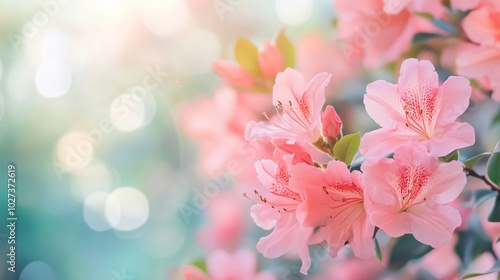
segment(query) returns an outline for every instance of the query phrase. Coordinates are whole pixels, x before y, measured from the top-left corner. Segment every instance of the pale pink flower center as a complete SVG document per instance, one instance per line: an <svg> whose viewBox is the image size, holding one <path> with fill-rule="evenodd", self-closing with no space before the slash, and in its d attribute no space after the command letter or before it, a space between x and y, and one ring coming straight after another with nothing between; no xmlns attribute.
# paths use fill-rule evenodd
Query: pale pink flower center
<svg viewBox="0 0 500 280"><path fill-rule="evenodd" d="M289 181L291 176L290 175L285 168L279 168L277 172L274 177L275 181L267 189L273 194L293 200L289 203L269 201L266 197L262 195L256 190L254 190L254 194L260 199L256 201L250 198L245 194L243 195L252 201L261 204L268 205L280 212L278 213L295 211L298 204L302 201L299 194L293 191L288 188Z"/></svg>
<svg viewBox="0 0 500 280"><path fill-rule="evenodd" d="M405 125L428 140L432 138L436 114L436 89L429 88L427 85L423 84L418 88L409 87L404 90L401 98L402 106L405 112L406 120Z"/></svg>
<svg viewBox="0 0 500 280"><path fill-rule="evenodd" d="M428 185L429 181L430 173L427 169L422 166L419 166L415 168L411 168L410 166L404 166L399 168L399 177L397 183L399 194L401 212L405 212L409 207L425 202L426 198L425 197L421 198L420 195L424 192Z"/></svg>
<svg viewBox="0 0 500 280"><path fill-rule="evenodd" d="M327 186L323 186L323 190L329 197L328 205L332 211L330 218L339 220L339 225L350 225L360 214L364 212L364 201L362 192L359 188L349 180L339 180Z"/></svg>

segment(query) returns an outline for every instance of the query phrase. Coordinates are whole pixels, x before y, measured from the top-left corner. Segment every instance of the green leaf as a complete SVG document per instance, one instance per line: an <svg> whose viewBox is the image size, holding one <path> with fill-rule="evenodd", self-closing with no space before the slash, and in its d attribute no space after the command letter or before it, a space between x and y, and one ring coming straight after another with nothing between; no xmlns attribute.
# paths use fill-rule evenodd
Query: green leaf
<svg viewBox="0 0 500 280"><path fill-rule="evenodd" d="M374 238L375 247L376 251L376 257L381 263L382 261L382 254L380 246L378 241L377 238Z"/></svg>
<svg viewBox="0 0 500 280"><path fill-rule="evenodd" d="M487 163L487 173L488 177L492 182L498 186L500 185L500 151L492 153ZM495 151L496 151L498 147L498 143L496 149L495 147Z"/></svg>
<svg viewBox="0 0 500 280"><path fill-rule="evenodd" d="M360 142L360 133L350 134L343 137L337 142L333 148L333 153L336 159L342 161L346 163L346 165L350 165L358 149Z"/></svg>
<svg viewBox="0 0 500 280"><path fill-rule="evenodd" d="M291 67L292 69L295 65L295 56L294 47L290 40L286 37L284 28L279 33L276 39L276 46L281 53L283 54L284 60L284 68Z"/></svg>
<svg viewBox="0 0 500 280"><path fill-rule="evenodd" d="M433 20L434 18L435 17L431 14L426 12L416 12L415 14L419 16L429 20Z"/></svg>
<svg viewBox="0 0 500 280"><path fill-rule="evenodd" d="M458 160L459 156L459 154L458 150L455 150L450 153L446 155L439 158L442 162L448 162L456 160Z"/></svg>
<svg viewBox="0 0 500 280"><path fill-rule="evenodd" d="M474 165L478 162L485 156L487 156L491 154L491 152L485 152L472 157L464 161L464 165L469 168L473 168Z"/></svg>
<svg viewBox="0 0 500 280"><path fill-rule="evenodd" d="M205 260L201 259L198 259L193 261L192 260L191 264L196 267L203 271L203 272L208 273L208 272Z"/></svg>
<svg viewBox="0 0 500 280"><path fill-rule="evenodd" d="M494 125L500 124L500 110L493 118L491 123L490 126L491 127L496 126Z"/></svg>
<svg viewBox="0 0 500 280"><path fill-rule="evenodd" d="M442 37L440 34L428 33L416 33L413 38L413 44L421 43L431 39Z"/></svg>
<svg viewBox="0 0 500 280"><path fill-rule="evenodd" d="M487 200L496 196L497 196L498 193L489 189L477 189L472 192L472 203L474 206L478 206L485 202Z"/></svg>
<svg viewBox="0 0 500 280"><path fill-rule="evenodd" d="M483 273L474 273L466 275L462 278L462 280L471 278L484 275L490 274L496 272L500 272L500 260L497 260L493 266L487 271Z"/></svg>
<svg viewBox="0 0 500 280"><path fill-rule="evenodd" d="M403 267L411 260L419 258L423 256L432 250L431 246L423 244L418 241L411 234L407 234L397 239L392 249L390 254L389 267L394 270L399 269Z"/></svg>
<svg viewBox="0 0 500 280"><path fill-rule="evenodd" d="M248 40L244 38L240 38L236 41L235 48L235 56L238 63L245 69L253 75L260 76L260 68L258 62L258 49L253 43Z"/></svg>
<svg viewBox="0 0 500 280"><path fill-rule="evenodd" d="M500 222L500 195L498 195L498 192L496 192L497 196L496 195L495 203L488 217L488 221L491 222Z"/></svg>

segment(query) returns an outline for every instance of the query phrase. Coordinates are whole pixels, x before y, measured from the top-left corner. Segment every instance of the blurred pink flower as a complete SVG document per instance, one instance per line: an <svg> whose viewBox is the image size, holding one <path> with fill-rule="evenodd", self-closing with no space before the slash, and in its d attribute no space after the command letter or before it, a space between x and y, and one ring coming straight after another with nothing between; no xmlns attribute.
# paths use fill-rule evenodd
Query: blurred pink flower
<svg viewBox="0 0 500 280"><path fill-rule="evenodd" d="M419 269L423 269L431 274L435 279L456 280L460 279L458 273L460 267L461 261L459 257L455 251L455 247L458 241L457 235L453 235L452 240L442 247L433 250L429 252L423 257L421 261L414 265L413 270L418 271Z"/></svg>
<svg viewBox="0 0 500 280"><path fill-rule="evenodd" d="M373 224L383 230L391 237L397 237L410 233L420 242L436 247L442 246L449 242L453 232L461 223L461 218L459 212L448 204L458 197L467 182L462 163L455 161L446 163L442 162L427 152L425 147L416 143L410 143L397 149L394 154L394 159L384 158L368 158L362 165L364 183L367 187L365 193L365 206L370 219Z"/></svg>
<svg viewBox="0 0 500 280"><path fill-rule="evenodd" d="M303 201L299 194L290 188L289 182L291 177L290 172L294 155L284 155L282 159L277 163L271 160L260 160L255 163L255 168L258 174L258 178L262 183L264 187L259 190L254 190L257 204L251 207L251 215L257 225L266 230L274 229L272 233L265 237L261 238L257 244L258 251L268 258L275 258L279 257L293 249L298 249L299 256L302 261L301 273L306 274L311 264L311 260L309 253L308 245L312 244L311 235L313 231L313 227L302 227L297 220L297 208Z"/></svg>
<svg viewBox="0 0 500 280"><path fill-rule="evenodd" d="M217 248L229 250L235 248L240 242L243 232L246 213L241 200L241 193L223 193L210 200L209 204L205 212L207 216L207 225L198 231L198 240L201 245L210 249Z"/></svg>
<svg viewBox="0 0 500 280"><path fill-rule="evenodd" d="M236 162L240 168L240 174L231 174L234 176L244 177L252 168L253 163L257 158L257 154L268 155L272 153L271 144L269 148L264 145L254 145L245 141L243 136L246 124L250 121L259 118L255 111L259 111L270 103L270 96L264 95L256 95L240 93L228 88L224 88L216 91L213 98L206 98L195 104L188 104L182 107L180 111L181 115L181 127L187 135L197 141L201 148L201 154L200 165L204 174L212 177L216 177L222 172L226 171L230 162ZM251 176L254 177L253 171Z"/></svg>
<svg viewBox="0 0 500 280"><path fill-rule="evenodd" d="M316 234L328 243L330 247L330 255L334 257L347 241L356 256L362 258L369 258L375 256L374 243L372 239L375 227L369 222L364 206L364 188L359 171L350 172L344 162L333 160L323 169L304 164L298 164L292 167L292 176L290 182L291 187L305 200L297 208L297 216L300 223L305 227L321 227Z"/></svg>
<svg viewBox="0 0 500 280"><path fill-rule="evenodd" d="M454 150L472 145L475 141L474 128L467 123L456 122L456 119L468 108L471 88L467 79L463 77L451 76L440 86L438 76L433 65L428 61L419 61L415 59L407 59L402 64L398 81L396 85L380 80L370 83L367 87L367 93L364 98L364 103L367 111L371 118L381 126L381 128L367 133L363 136L360 146L360 152L366 157L378 155L382 156L392 152L398 147L404 145L410 140L425 143L434 155L441 156L448 154Z"/></svg>
<svg viewBox="0 0 500 280"><path fill-rule="evenodd" d="M246 91L265 91L270 88L277 74L284 70L284 57L277 47L268 42L264 42L264 46L258 53L257 62L259 66L258 73L259 75L252 74L239 64L231 61L215 61L212 66L214 71L224 79L229 84Z"/></svg>
<svg viewBox="0 0 500 280"><path fill-rule="evenodd" d="M379 279L383 279L376 276L384 270L385 265L375 258L367 259L362 259L356 258L350 257L352 258L341 259L337 258L331 263L325 264L322 273L311 278L310 280L360 280Z"/></svg>
<svg viewBox="0 0 500 280"><path fill-rule="evenodd" d="M234 279L243 280L276 280L275 276L265 272L257 272L256 256L250 251L245 249L241 249L233 253L229 253L219 249L210 254L207 258L206 264L207 266L208 275L205 275L202 271L195 267L191 266L184 267L181 272L185 280L230 280Z"/></svg>
<svg viewBox="0 0 500 280"><path fill-rule="evenodd" d="M464 44L458 53L457 60L457 73L471 78L480 79L487 79L493 81L497 81L500 76L500 21L498 20L500 13L500 2L491 0L482 0L476 9L472 10L463 20L462 25L464 31L472 42L469 44ZM500 102L500 86L496 83L492 85L493 93L492 99Z"/></svg>
<svg viewBox="0 0 500 280"><path fill-rule="evenodd" d="M405 8L412 12L424 12L432 14L436 18L442 17L446 12L445 8L440 1L416 0L383 0L384 4L384 12L391 14L397 14L401 12Z"/></svg>
<svg viewBox="0 0 500 280"><path fill-rule="evenodd" d="M313 143L321 138L321 111L325 102L325 88L329 83L331 75L324 73L317 74L307 85L302 74L291 68L287 68L284 72L278 74L276 78L276 82L273 88L273 104L276 108L278 112L273 118L269 119L270 123L262 122L249 122L246 128L245 137L247 140L258 137L259 138L286 139L288 144L295 144Z"/></svg>
<svg viewBox="0 0 500 280"><path fill-rule="evenodd" d="M356 76L359 73L361 64L361 57L360 53L351 55L348 61L344 55L343 50L340 45L336 41L322 37L321 35L312 33L307 35L296 43L297 63L297 68L304 76L308 80L313 78L316 74L321 72L334 73L331 83L327 86L326 91L327 94L332 92L341 82L348 78Z"/></svg>
<svg viewBox="0 0 500 280"><path fill-rule="evenodd" d="M462 10L464 11L469 10L474 8L479 4L480 0L451 0L451 6L456 9Z"/></svg>
<svg viewBox="0 0 500 280"><path fill-rule="evenodd" d="M337 0L333 2L338 16L338 39L344 41L343 50L345 59L349 60L353 57L363 54L363 60L366 67L370 68L374 68L386 63L396 60L400 55L410 47L414 34L421 32L436 32L437 29L427 20L410 12L405 6L410 1L396 1L400 4L386 7L383 0L361 0L357 1L347 0ZM391 14L386 13L384 9L395 11Z"/></svg>

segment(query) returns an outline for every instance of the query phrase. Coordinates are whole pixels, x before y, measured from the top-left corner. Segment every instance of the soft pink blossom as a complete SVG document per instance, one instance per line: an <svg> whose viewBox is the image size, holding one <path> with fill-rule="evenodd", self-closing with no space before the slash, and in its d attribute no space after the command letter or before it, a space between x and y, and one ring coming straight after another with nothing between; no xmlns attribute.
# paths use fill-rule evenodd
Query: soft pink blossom
<svg viewBox="0 0 500 280"><path fill-rule="evenodd" d="M305 164L298 164L292 167L292 176L290 180L290 186L305 200L297 208L297 216L300 223L306 227L320 227L316 234L326 241L330 248L330 255L336 256L347 240L356 257L367 258L375 256L374 243L372 239L375 227L369 222L364 206L364 191L365 187L362 183L360 171L350 172L344 162L331 160L325 169L319 168Z"/></svg>
<svg viewBox="0 0 500 280"><path fill-rule="evenodd" d="M235 193L223 193L210 200L205 212L207 216L207 224L198 231L198 242L205 247L210 249L217 248L229 250L234 248L240 243L244 228L244 224L245 210L240 200L242 194L234 192Z"/></svg>
<svg viewBox="0 0 500 280"><path fill-rule="evenodd" d="M216 91L212 98L202 98L199 102L185 105L180 108L180 119L181 127L188 137L196 141L201 150L200 166L203 174L212 177L217 177L223 172L228 172L231 166L237 164L241 171L237 174L230 174L240 178L244 181L255 177L253 173L248 175L252 169L254 161L261 156L269 156L272 152L272 145L261 145L257 139L251 143L246 142L243 136L246 125L249 121L257 119L260 115L263 106L270 103L270 96L239 93L227 87Z"/></svg>
<svg viewBox="0 0 500 280"><path fill-rule="evenodd" d="M468 77L483 80L485 79L496 82L492 84L493 94L492 99L500 102L500 87L497 82L500 75L500 21L498 20L500 13L500 2L491 0L482 0L476 9L472 10L462 21L462 27L466 34L473 43L463 45L457 55L457 73Z"/></svg>
<svg viewBox="0 0 500 280"><path fill-rule="evenodd" d="M268 42L264 42L264 46L262 50L258 53L258 60L262 76L265 78L275 79L276 75L283 70L284 66L284 57L282 53L273 45Z"/></svg>
<svg viewBox="0 0 500 280"><path fill-rule="evenodd" d="M250 73L237 63L229 61L215 61L212 66L213 70L220 76L229 84L235 86L243 88L252 88L256 83L254 78L251 73Z"/></svg>
<svg viewBox="0 0 500 280"><path fill-rule="evenodd" d="M341 134L342 124L342 122L339 116L333 106L328 105L322 115L323 133L325 137L330 138L335 138Z"/></svg>
<svg viewBox="0 0 500 280"><path fill-rule="evenodd" d="M466 182L466 178L462 163L455 161L445 163L440 161L426 150L424 146L417 143L410 143L406 146L402 146L395 151L393 159L387 158L369 158L362 165L364 183L367 187L365 191L365 206L371 222L392 237L397 237L411 233L420 242L436 247L442 246L450 241L454 230L461 224L461 218L459 212L448 204L457 198L462 191Z"/></svg>
<svg viewBox="0 0 500 280"><path fill-rule="evenodd" d="M380 80L370 83L367 87L367 93L364 98L365 107L369 115L381 128L367 133L363 136L360 146L360 152L366 157L378 155L385 155L392 152L398 147L404 145L410 140L424 143L429 146L430 151L438 156L443 156L454 150L474 144L475 138L473 126L455 121L468 108L471 92L471 88L467 79L463 77L451 76L441 85L434 67L429 61L419 61L415 59L407 59L402 64L398 81L396 85Z"/></svg>
<svg viewBox="0 0 500 280"><path fill-rule="evenodd" d="M336 258L331 263L327 263L323 266L322 273L314 276L310 280L360 280L379 279L383 279L377 277L384 269L385 265L375 258L367 259L361 259L353 257L344 259Z"/></svg>
<svg viewBox="0 0 500 280"><path fill-rule="evenodd" d="M300 225L297 219L297 208L303 201L299 194L291 189L289 183L291 177L290 172L292 165L293 155L285 155L278 163L271 160L263 160L255 162L255 167L258 177L264 188L254 190L257 204L251 207L251 215L257 225L266 230L274 229L272 233L265 237L261 238L257 244L258 251L268 258L277 258L292 250L297 249L302 262L301 272L306 275L311 263L311 259L309 253L308 245L312 244L311 235L313 231L314 227L304 227Z"/></svg>
<svg viewBox="0 0 500 280"><path fill-rule="evenodd" d="M331 38L326 38L317 33L311 33L297 41L295 48L296 50L296 68L302 73L306 79L312 79L316 74L321 72L334 73L331 83L327 86L326 90L327 94L333 92L337 89L339 84L350 77L354 77L360 72L361 60L361 53L351 54L348 61L344 55L343 49L337 41Z"/></svg>
<svg viewBox="0 0 500 280"><path fill-rule="evenodd" d="M181 270L185 280L229 280L233 279L244 280L272 280L276 279L275 276L265 272L257 272L256 256L250 251L245 249L241 249L232 253L231 253L218 249L209 255L206 262L208 274L207 276L200 270L192 266L187 266Z"/></svg>
<svg viewBox="0 0 500 280"><path fill-rule="evenodd" d="M434 249L428 253L423 257L421 261L409 268L417 272L422 269L428 272L437 279L445 279L450 280L459 279L458 272L460 267L461 261L459 257L455 251L455 247L458 241L458 236L453 234L452 240L442 247Z"/></svg>
<svg viewBox="0 0 500 280"><path fill-rule="evenodd" d="M456 9L462 10L464 11L469 10L474 8L479 4L480 0L451 0L451 6Z"/></svg>
<svg viewBox="0 0 500 280"><path fill-rule="evenodd" d="M348 0L335 0L334 5L338 15L338 39L343 41L343 50L345 59L348 60L361 54L363 55L363 60L366 67L374 68L386 63L396 60L404 52L409 49L414 35L419 32L436 32L436 28L427 20L411 12L407 8L402 8L408 0L400 2L402 6L397 6L391 9L398 12L389 14L384 11L384 0L360 0L356 1Z"/></svg>
<svg viewBox="0 0 500 280"><path fill-rule="evenodd" d="M268 92L271 89L272 83L278 73L284 70L284 55L279 51L277 47L265 41L263 47L258 53L256 62L258 66L257 74L252 74L239 64L235 62L222 60L214 62L212 66L213 70L229 84L235 86L241 90L248 91Z"/></svg>
<svg viewBox="0 0 500 280"><path fill-rule="evenodd" d="M273 88L273 105L276 106L277 114L267 122L252 122L248 123L245 133L245 138L248 140L253 138L286 139L288 144L299 143L297 144L313 143L322 137L321 111L325 102L325 88L329 83L331 75L324 73L317 74L308 84L305 80L302 74L293 69L289 68L283 72L279 73L276 78L276 82Z"/></svg>

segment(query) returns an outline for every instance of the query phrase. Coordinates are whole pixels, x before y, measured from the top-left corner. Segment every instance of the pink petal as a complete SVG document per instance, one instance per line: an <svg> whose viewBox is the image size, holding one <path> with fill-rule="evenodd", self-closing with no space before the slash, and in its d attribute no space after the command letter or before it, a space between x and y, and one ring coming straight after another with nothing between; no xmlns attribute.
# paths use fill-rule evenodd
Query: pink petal
<svg viewBox="0 0 500 280"><path fill-rule="evenodd" d="M469 10L474 8L478 5L479 1L480 0L451 0L451 4L453 8L462 10L463 11Z"/></svg>
<svg viewBox="0 0 500 280"><path fill-rule="evenodd" d="M433 140L431 144L431 152L437 156L443 156L453 151L454 150L470 146L475 143L475 134L474 129L471 125L467 123L454 122L450 124L442 127L437 127Z"/></svg>
<svg viewBox="0 0 500 280"><path fill-rule="evenodd" d="M383 127L394 127L401 123L405 122L404 112L400 104L400 97L397 91L397 86L382 80L378 80L367 85L366 91L367 93L364 97L364 102L366 110L370 117L378 124Z"/></svg>
<svg viewBox="0 0 500 280"><path fill-rule="evenodd" d="M303 201L297 208L296 215L298 220L302 226L311 227L315 227L325 225L330 215L330 210L328 206L328 197L321 187L325 184L324 174L322 170L316 167L301 163L293 166L291 172L290 187L295 191L300 194Z"/></svg>
<svg viewBox="0 0 500 280"><path fill-rule="evenodd" d="M269 124L264 122L258 122L250 121L247 125L245 131L245 140L249 140L255 138L272 138L291 139L286 143L292 144L296 142L295 139L299 138L296 132L294 132L280 128L274 125Z"/></svg>
<svg viewBox="0 0 500 280"><path fill-rule="evenodd" d="M192 266L186 266L181 269L181 273L183 278L183 280L209 280L208 276L203 273L199 268Z"/></svg>
<svg viewBox="0 0 500 280"><path fill-rule="evenodd" d="M265 41L263 50L259 52L258 57L258 61L260 68L262 74L264 78L274 78L279 72L283 70L284 64L284 60L283 56L277 48Z"/></svg>
<svg viewBox="0 0 500 280"><path fill-rule="evenodd" d="M304 92L305 88L305 83L303 75L297 71L291 68L287 68L285 71L277 74L275 84L273 87L273 105L277 106L279 101L284 102L296 100L301 98Z"/></svg>
<svg viewBox="0 0 500 280"><path fill-rule="evenodd" d="M497 41L497 32L498 25L490 19L494 16L488 7L481 7L470 12L464 19L462 23L462 27L470 39L474 42L479 44L483 46L493 46Z"/></svg>
<svg viewBox="0 0 500 280"><path fill-rule="evenodd" d="M292 160L293 165L297 164L302 162L310 165L314 164L311 156L303 146L296 144L287 144L285 139L272 139L271 142L275 147L275 151L273 155L276 161L277 160L281 159L284 155L289 154L293 154L293 162Z"/></svg>
<svg viewBox="0 0 500 280"><path fill-rule="evenodd" d="M319 121L321 116L321 111L325 102L325 90L329 83L332 75L325 72L323 72L316 75L310 82L304 94L304 98L312 103L313 109L312 115L313 121Z"/></svg>
<svg viewBox="0 0 500 280"><path fill-rule="evenodd" d="M322 115L323 132L325 136L331 138L335 138L340 134L342 127L342 122L340 118L335 110L333 106L328 105Z"/></svg>
<svg viewBox="0 0 500 280"><path fill-rule="evenodd" d="M281 214L276 211L276 209L274 209L268 205L258 204L251 206L251 208L250 215L256 224L258 226L266 230L269 230L276 226L276 221L280 218Z"/></svg>
<svg viewBox="0 0 500 280"><path fill-rule="evenodd" d="M384 156L390 153L394 152L395 149L401 146L406 144L409 140L421 140L420 136L405 130L399 130L395 128L384 128L384 127L374 131L368 132L364 134L361 140L359 149L361 154L366 158L374 156Z"/></svg>
<svg viewBox="0 0 500 280"><path fill-rule="evenodd" d="M410 225L411 225L411 231L416 239L421 242L429 245L435 248L443 246L450 241L454 230L461 224L461 218L457 210L450 206L441 205L434 208L430 208L423 204L411 207L408 212Z"/></svg>
<svg viewBox="0 0 500 280"><path fill-rule="evenodd" d="M457 67L457 73L468 77L479 78L491 74L498 65L500 60L500 51L494 48L486 48L482 47L472 44L464 44L458 52L456 61Z"/></svg>
<svg viewBox="0 0 500 280"><path fill-rule="evenodd" d="M258 251L262 253L264 257L271 258L276 258L281 256L287 252L292 249L296 241L297 230L300 230L298 222L296 218L293 214L282 214L280 218L277 222L275 227L272 233L267 236L263 237L258 241L257 246Z"/></svg>
<svg viewBox="0 0 500 280"><path fill-rule="evenodd" d="M423 87L430 89L437 89L439 85L438 82L439 82L438 75L433 65L430 61L424 60L420 61L416 59L407 59L401 64L400 75L398 81L398 92L404 96L408 91L413 93L420 92Z"/></svg>
<svg viewBox="0 0 500 280"><path fill-rule="evenodd" d="M426 192L431 195L430 200L438 204L442 204L449 203L455 200L460 194L462 192L467 181L465 173L463 171L463 164L457 161L446 163L440 163L436 170L434 172L432 176L432 180L429 184L432 186Z"/></svg>
<svg viewBox="0 0 500 280"><path fill-rule="evenodd" d="M227 82L233 85L245 88L250 88L254 86L255 82L253 76L247 71L237 63L226 61L218 61L214 62L212 66L214 71L219 75Z"/></svg>
<svg viewBox="0 0 500 280"><path fill-rule="evenodd" d="M438 91L438 96L440 104L440 110L437 121L437 125L443 125L448 124L455 121L458 117L464 113L468 107L471 94L471 88L469 80L463 77L455 76L451 76L441 85Z"/></svg>
<svg viewBox="0 0 500 280"><path fill-rule="evenodd" d="M375 256L375 246L374 242L372 238L374 231L374 226L369 220L366 213L363 213L359 218L359 220L354 223L352 227L352 237L349 241L349 244L356 257L365 259L370 258Z"/></svg>

